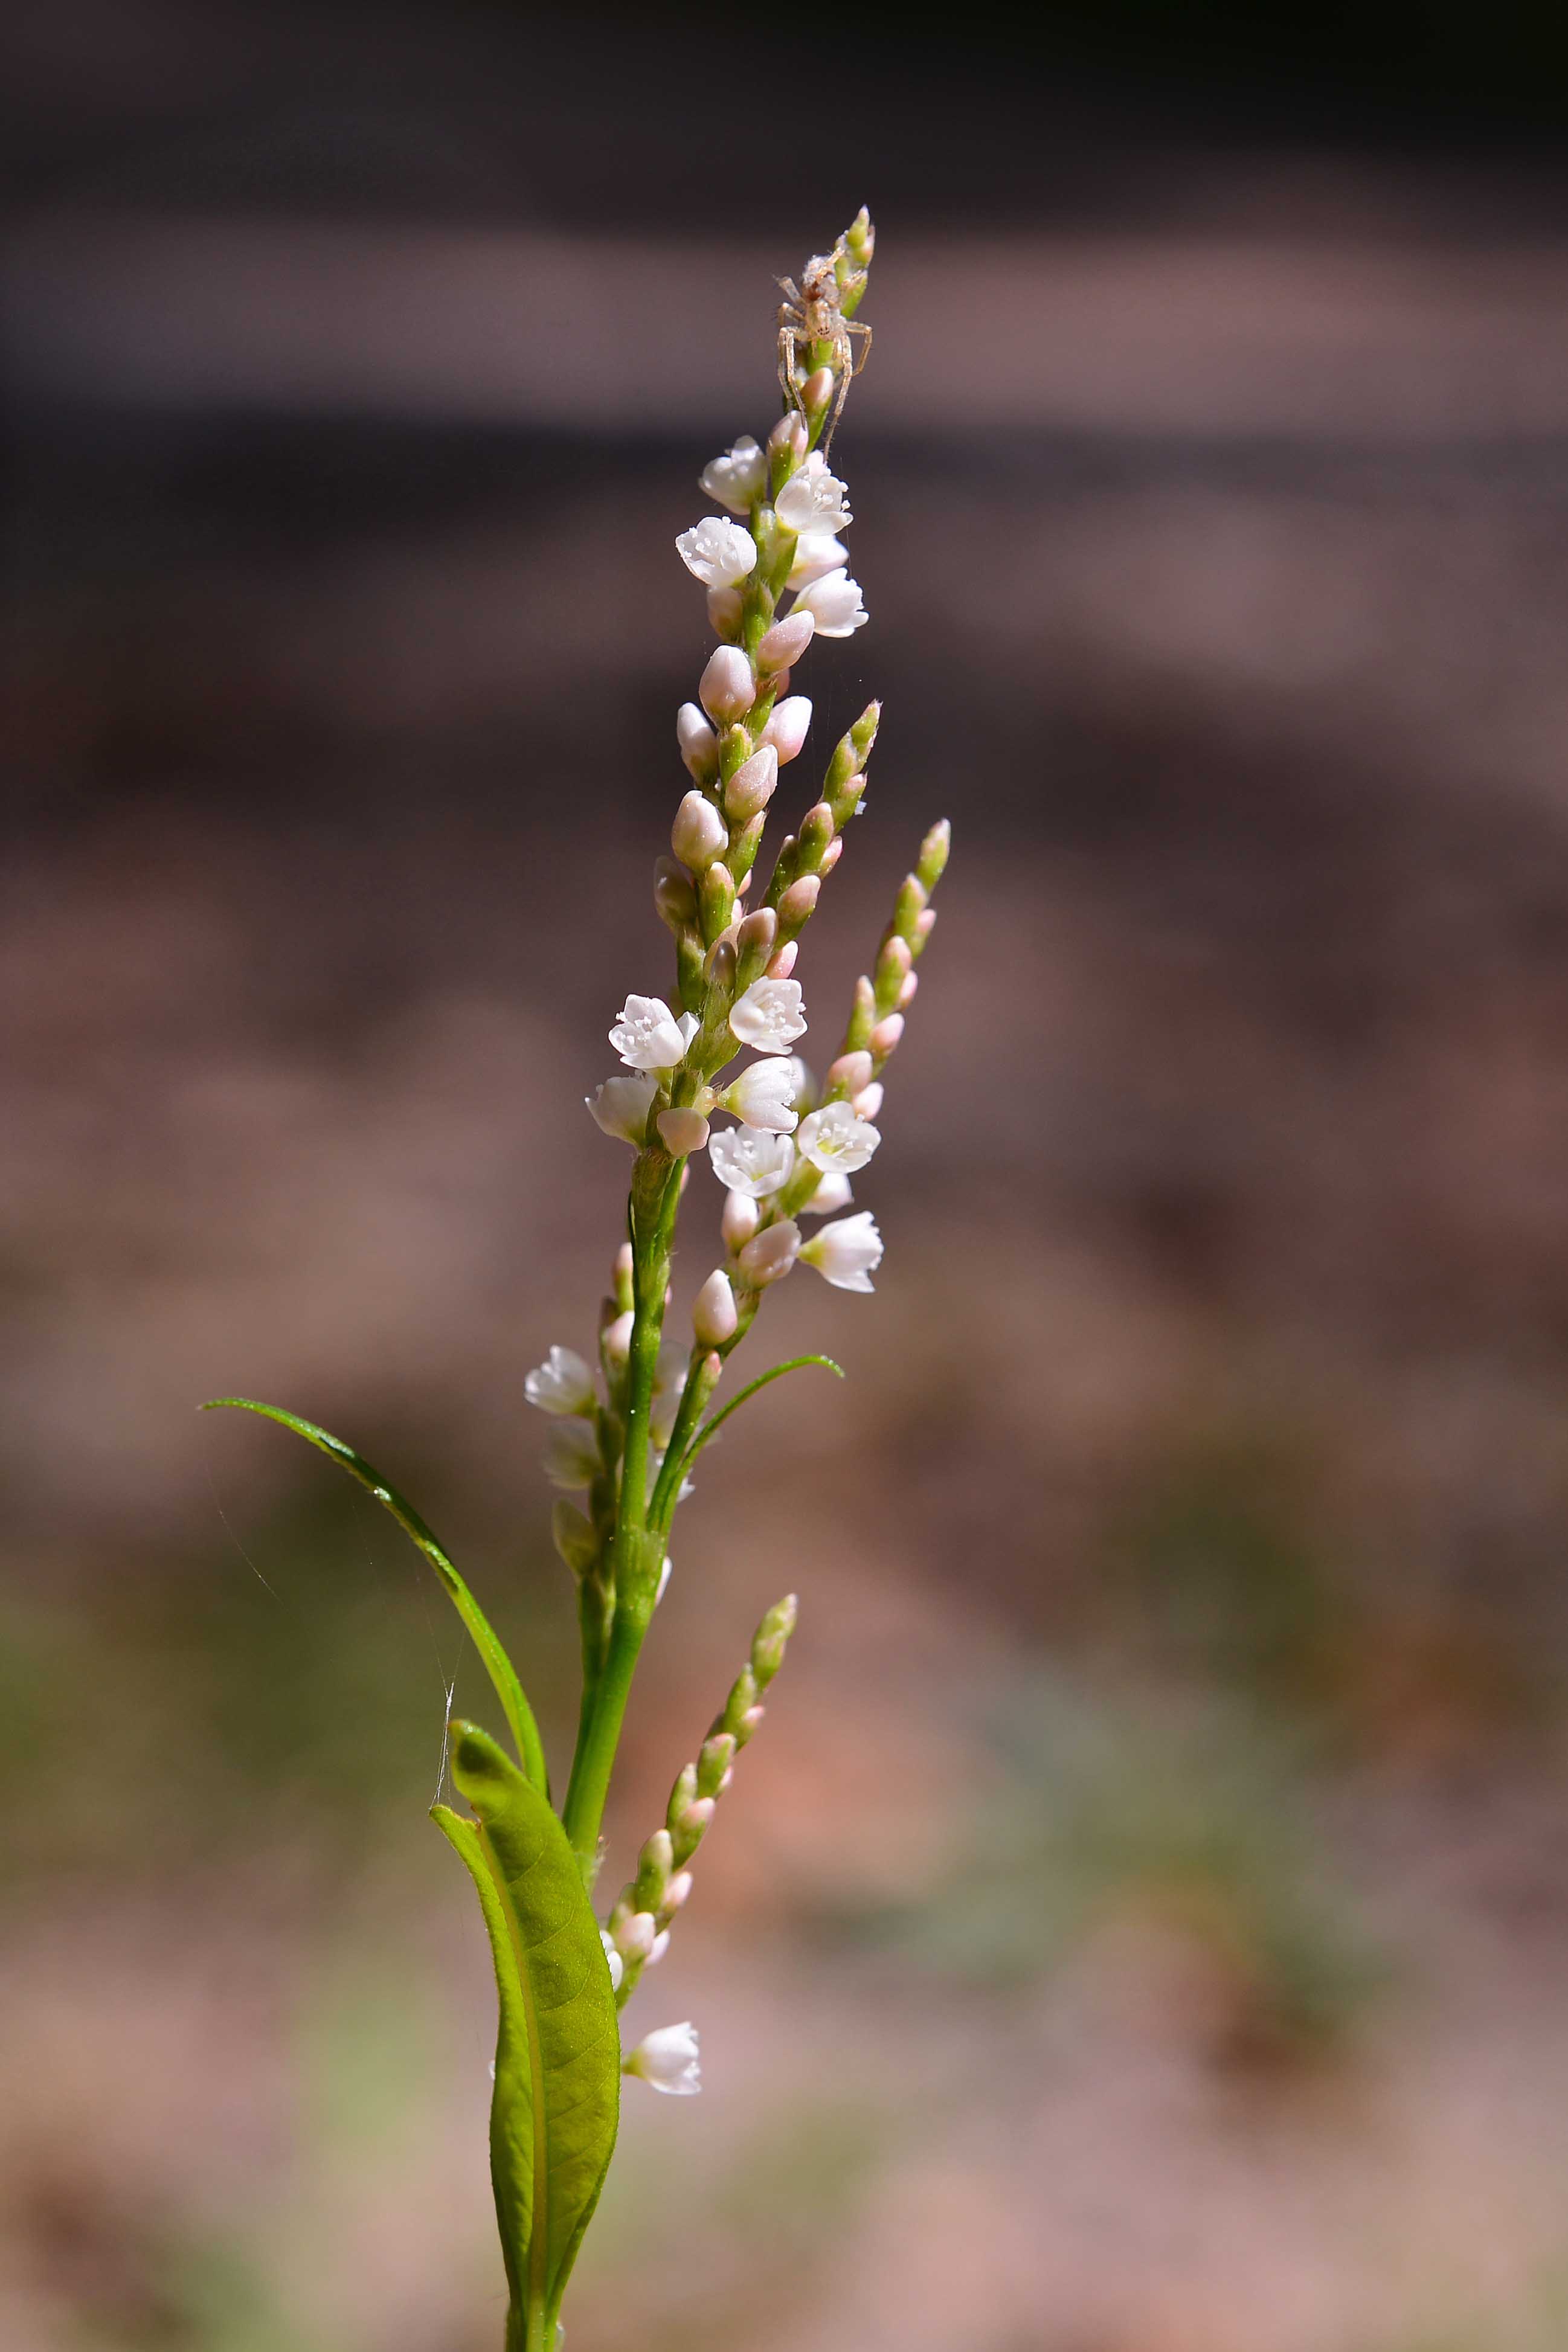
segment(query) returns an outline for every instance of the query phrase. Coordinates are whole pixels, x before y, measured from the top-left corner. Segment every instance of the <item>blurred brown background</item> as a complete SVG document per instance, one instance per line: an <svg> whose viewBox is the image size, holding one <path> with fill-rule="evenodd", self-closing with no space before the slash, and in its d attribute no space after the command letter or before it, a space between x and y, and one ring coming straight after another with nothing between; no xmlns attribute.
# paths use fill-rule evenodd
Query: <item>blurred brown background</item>
<svg viewBox="0 0 1568 2352"><path fill-rule="evenodd" d="M367 13L63 0L9 18L4 142L14 485L5 664L13 755L0 907L5 1102L0 2340L21 2352L488 2352L500 2328L483 2142L492 1996L468 1891L427 1824L446 1685L485 1711L453 1619L390 1523L282 1433L192 1410L231 1389L286 1401L363 1445L440 1528L515 1648L563 1756L574 1643L521 1378L552 1339L583 1345L617 1231L626 1160L580 1113L615 1008L668 969L646 885L682 782L670 730L708 637L672 549L708 456L772 416L771 281L873 205L875 353L838 439L873 627L810 656L821 747L874 690L887 702L868 809L806 944L817 1062L921 830L951 813L959 846L862 1202L889 1242L874 1304L795 1278L757 1348L829 1347L849 1381L785 1383L707 1457L636 1704L606 1881L612 1890L773 1596L801 1591L799 1641L702 1862L695 1904L631 2017L699 2020L709 2088L689 2106L629 2094L619 2163L574 2290L573 2352L1552 2352L1568 2341L1568 195L1554 58L1492 18L1112 6L926 47L873 15L839 26L395 5ZM709 1266L716 1187L691 1198L682 1296Z"/></svg>

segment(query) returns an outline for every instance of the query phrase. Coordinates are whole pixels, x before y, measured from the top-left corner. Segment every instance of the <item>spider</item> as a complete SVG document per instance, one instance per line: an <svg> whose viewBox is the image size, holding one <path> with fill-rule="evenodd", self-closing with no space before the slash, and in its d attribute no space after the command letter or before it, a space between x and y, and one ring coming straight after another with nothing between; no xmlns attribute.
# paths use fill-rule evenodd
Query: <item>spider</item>
<svg viewBox="0 0 1568 2352"><path fill-rule="evenodd" d="M873 339L871 328L844 316L844 294L857 294L865 281L863 272L841 288L832 256L814 256L805 266L800 289L791 278L777 280L786 299L778 310L779 380L787 404L805 414L798 349L802 341L809 346L824 346L836 380L832 412L820 439L825 453L847 398L850 380L862 370ZM853 338L860 338L858 354Z"/></svg>

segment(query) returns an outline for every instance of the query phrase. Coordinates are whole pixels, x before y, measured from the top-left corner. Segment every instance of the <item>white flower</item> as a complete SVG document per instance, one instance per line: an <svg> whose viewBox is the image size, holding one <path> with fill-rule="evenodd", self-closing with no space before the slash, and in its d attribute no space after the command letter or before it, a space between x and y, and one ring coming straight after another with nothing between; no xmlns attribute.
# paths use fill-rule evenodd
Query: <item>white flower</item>
<svg viewBox="0 0 1568 2352"><path fill-rule="evenodd" d="M759 551L750 532L737 522L710 517L678 536L676 546L689 571L708 589L728 589L748 575L755 567Z"/></svg>
<svg viewBox="0 0 1568 2352"><path fill-rule="evenodd" d="M624 1978L624 1962L606 1929L601 1928L599 1932L608 1968L613 1991L618 1991Z"/></svg>
<svg viewBox="0 0 1568 2352"><path fill-rule="evenodd" d="M796 590L805 587L832 571L847 565L847 551L839 541L830 533L812 531L799 538L786 585Z"/></svg>
<svg viewBox="0 0 1568 2352"><path fill-rule="evenodd" d="M794 1147L786 1135L774 1135L749 1126L714 1132L710 1139L709 1156L715 1173L727 1189L758 1201L780 1191L792 1172L795 1158Z"/></svg>
<svg viewBox="0 0 1568 2352"><path fill-rule="evenodd" d="M823 1227L800 1251L801 1260L813 1265L832 1286L860 1292L871 1292L870 1274L881 1262L884 1244L870 1212L862 1212Z"/></svg>
<svg viewBox="0 0 1568 2352"><path fill-rule="evenodd" d="M847 1177L835 1172L820 1176L815 1192L802 1204L800 1214L829 1215L851 1204L853 1195Z"/></svg>
<svg viewBox="0 0 1568 2352"><path fill-rule="evenodd" d="M553 1485L569 1492L590 1486L602 1466L595 1432L591 1423L576 1418L562 1418L553 1423L547 1435L544 1454L544 1473Z"/></svg>
<svg viewBox="0 0 1568 2352"><path fill-rule="evenodd" d="M785 1276L791 1269L800 1246L799 1228L793 1220L785 1220L760 1230L738 1253L737 1266L742 1279L749 1286L760 1288Z"/></svg>
<svg viewBox="0 0 1568 2352"><path fill-rule="evenodd" d="M841 567L832 570L801 591L791 612L803 606L813 614L816 635L829 638L847 638L868 621L859 584Z"/></svg>
<svg viewBox="0 0 1568 2352"><path fill-rule="evenodd" d="M587 1363L574 1350L552 1345L543 1364L528 1373L523 1386L526 1402L552 1414L576 1415L591 1412L596 1401L593 1375Z"/></svg>
<svg viewBox="0 0 1568 2352"><path fill-rule="evenodd" d="M640 1148L643 1143L649 1112L658 1091L657 1082L652 1076L616 1076L598 1086L593 1097L584 1098L592 1116L603 1132Z"/></svg>
<svg viewBox="0 0 1568 2352"><path fill-rule="evenodd" d="M623 2072L644 2080L656 2091L675 2095L693 2095L701 2091L699 2033L690 2021L658 2028L648 2033L623 2061Z"/></svg>
<svg viewBox="0 0 1568 2352"><path fill-rule="evenodd" d="M798 1120L794 1106L797 1088L795 1059L772 1057L749 1065L719 1097L722 1107L751 1128L783 1137L794 1131Z"/></svg>
<svg viewBox="0 0 1568 2352"><path fill-rule="evenodd" d="M846 500L846 485L832 475L820 450L810 454L781 489L774 502L775 514L785 529L796 534L832 534L849 526L853 519Z"/></svg>
<svg viewBox="0 0 1568 2352"><path fill-rule="evenodd" d="M627 998L618 1020L608 1034L610 1042L628 1068L645 1072L673 1066L682 1060L691 1031L685 1032L664 1000L632 993Z"/></svg>
<svg viewBox="0 0 1568 2352"><path fill-rule="evenodd" d="M812 1164L826 1174L836 1173L851 1174L865 1167L879 1146L881 1135L874 1126L858 1118L850 1105L837 1100L814 1112L802 1122L795 1137L798 1150Z"/></svg>
<svg viewBox="0 0 1568 2352"><path fill-rule="evenodd" d="M795 1040L806 1032L800 983L791 979L774 980L765 978L752 983L731 1010L729 1024L733 1034L742 1043L763 1054L787 1054Z"/></svg>
<svg viewBox="0 0 1568 2352"><path fill-rule="evenodd" d="M766 488L767 458L752 436L742 436L726 454L710 462L699 478L704 493L735 514L744 514Z"/></svg>

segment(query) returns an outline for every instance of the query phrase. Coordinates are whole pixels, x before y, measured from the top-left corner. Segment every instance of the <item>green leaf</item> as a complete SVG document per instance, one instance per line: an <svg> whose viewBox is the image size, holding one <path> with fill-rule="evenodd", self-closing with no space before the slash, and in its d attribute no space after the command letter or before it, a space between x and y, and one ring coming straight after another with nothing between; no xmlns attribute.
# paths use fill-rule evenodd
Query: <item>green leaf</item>
<svg viewBox="0 0 1568 2352"><path fill-rule="evenodd" d="M338 1464L387 1509L435 1569L472 1639L499 1696L528 1779L544 1798L549 1796L548 1773L541 1738L531 1708L509 1657L458 1570L426 1522L380 1473L353 1448L320 1426L283 1409L241 1397L221 1397L203 1404L202 1411L230 1407L258 1414L295 1432Z"/></svg>
<svg viewBox="0 0 1568 2352"><path fill-rule="evenodd" d="M797 1369L816 1366L826 1369L838 1378L845 1378L842 1369L834 1360L820 1354L806 1354L776 1365L754 1380L720 1410L697 1432L681 1462L681 1477L685 1476L698 1454L723 1423L748 1401L773 1381Z"/></svg>
<svg viewBox="0 0 1568 2352"><path fill-rule="evenodd" d="M477 1825L438 1803L431 1815L467 1864L478 1891L494 1958L500 2012L490 2138L492 2180L511 2298L506 2352L553 2352L555 2324L571 2268L599 2195L616 2137L621 2057L617 2015L605 1949L575 1855L555 1814L492 1739L471 1724L454 1722L453 1781L479 1816Z"/></svg>

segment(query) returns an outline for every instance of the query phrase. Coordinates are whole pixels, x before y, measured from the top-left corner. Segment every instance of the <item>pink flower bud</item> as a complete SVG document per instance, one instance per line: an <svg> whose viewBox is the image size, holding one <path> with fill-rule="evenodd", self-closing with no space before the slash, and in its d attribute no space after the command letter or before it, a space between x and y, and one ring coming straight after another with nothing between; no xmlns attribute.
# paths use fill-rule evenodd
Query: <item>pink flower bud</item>
<svg viewBox="0 0 1568 2352"><path fill-rule="evenodd" d="M687 702L679 708L677 721L677 740L681 756L690 773L700 782L706 781L717 772L719 755L717 739L697 704Z"/></svg>
<svg viewBox="0 0 1568 2352"><path fill-rule="evenodd" d="M926 939L934 928L938 914L934 908L927 908L917 916L914 928L918 936L922 940Z"/></svg>
<svg viewBox="0 0 1568 2352"><path fill-rule="evenodd" d="M667 1150L673 1157L683 1157L706 1148L710 1132L708 1120L693 1108L676 1107L658 1114L656 1126Z"/></svg>
<svg viewBox="0 0 1568 2352"><path fill-rule="evenodd" d="M633 1313L626 1312L616 1317L601 1333L601 1346L606 1359L613 1363L624 1363L628 1357L634 1320Z"/></svg>
<svg viewBox="0 0 1568 2352"><path fill-rule="evenodd" d="M898 999L898 1006L900 1010L906 1008L913 999L918 990L919 983L918 975L912 971L905 976L900 987Z"/></svg>
<svg viewBox="0 0 1568 2352"><path fill-rule="evenodd" d="M873 1028L870 1036L870 1045L874 1055L881 1058L892 1053L901 1039L905 1024L902 1015L895 1013L887 1016Z"/></svg>
<svg viewBox="0 0 1568 2352"><path fill-rule="evenodd" d="M838 1057L830 1066L826 1075L826 1087L829 1092L854 1096L871 1082L873 1068L872 1055L867 1051L853 1051Z"/></svg>
<svg viewBox="0 0 1568 2352"><path fill-rule="evenodd" d="M743 598L741 591L732 585L709 588L706 600L709 621L716 635L727 643L734 644L740 637L743 613Z"/></svg>
<svg viewBox="0 0 1568 2352"><path fill-rule="evenodd" d="M785 1219L757 1233L739 1252L738 1269L748 1287L761 1288L788 1275L800 1247L800 1231L793 1219Z"/></svg>
<svg viewBox="0 0 1568 2352"><path fill-rule="evenodd" d="M793 973L798 955L798 942L791 940L777 951L767 967L767 976L773 979L786 979Z"/></svg>
<svg viewBox="0 0 1568 2352"><path fill-rule="evenodd" d="M699 691L702 706L712 719L729 721L739 719L750 709L756 695L751 665L743 652L737 646L719 646L710 656L700 677Z"/></svg>
<svg viewBox="0 0 1568 2352"><path fill-rule="evenodd" d="M808 646L816 629L815 615L808 610L799 610L772 625L763 637L757 650L758 666L766 674L786 669L798 660Z"/></svg>
<svg viewBox="0 0 1568 2352"><path fill-rule="evenodd" d="M612 1930L616 1946L625 1958L637 1958L646 1961L651 1950L658 1933L657 1921L652 1913L637 1912L616 1924Z"/></svg>
<svg viewBox="0 0 1568 2352"><path fill-rule="evenodd" d="M692 1309L693 1332L698 1344L705 1349L721 1347L733 1337L738 1326L738 1310L728 1274L721 1267L712 1273L699 1292Z"/></svg>
<svg viewBox="0 0 1568 2352"><path fill-rule="evenodd" d="M700 792L694 790L686 794L679 806L671 831L671 844L675 856L695 873L701 873L728 848L728 829L721 814Z"/></svg>
<svg viewBox="0 0 1568 2352"><path fill-rule="evenodd" d="M795 464L800 464L806 453L808 432L805 420L796 410L791 409L779 418L770 432L767 445L770 454L777 454L787 448Z"/></svg>
<svg viewBox="0 0 1568 2352"><path fill-rule="evenodd" d="M778 756L772 747L764 744L739 766L724 788L724 808L732 820L745 822L765 808L777 785Z"/></svg>
<svg viewBox="0 0 1568 2352"><path fill-rule="evenodd" d="M851 1107L857 1118L868 1121L874 1121L881 1108L884 1097L884 1087L879 1082L873 1082L858 1091L852 1097Z"/></svg>
<svg viewBox="0 0 1568 2352"><path fill-rule="evenodd" d="M715 1810L715 1801L710 1798L697 1798L685 1807L679 1816L676 1826L689 1835L700 1836L711 1822Z"/></svg>
<svg viewBox="0 0 1568 2352"><path fill-rule="evenodd" d="M780 920L786 928L796 929L805 923L814 909L820 893L820 877L814 874L797 877L782 895L778 909Z"/></svg>
<svg viewBox="0 0 1568 2352"><path fill-rule="evenodd" d="M801 388L802 405L810 416L825 407L834 393L835 378L833 369L825 366L815 371Z"/></svg>
<svg viewBox="0 0 1568 2352"><path fill-rule="evenodd" d="M724 1208L721 1214L721 1234L728 1248L736 1253L757 1230L761 1213L757 1199L737 1189L726 1192Z"/></svg>
<svg viewBox="0 0 1568 2352"><path fill-rule="evenodd" d="M810 698L803 696L791 696L776 703L762 733L761 740L773 749L781 765L795 758L803 749L811 720L812 706Z"/></svg>
<svg viewBox="0 0 1568 2352"><path fill-rule="evenodd" d="M692 1874L688 1869L675 1874L670 1879L666 1889L665 1905L671 1910L679 1910L689 1898L693 1883Z"/></svg>
<svg viewBox="0 0 1568 2352"><path fill-rule="evenodd" d="M837 835L827 845L823 854L818 869L819 874L824 877L829 874L837 865L843 852L843 837Z"/></svg>

